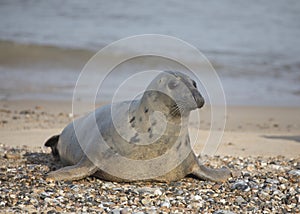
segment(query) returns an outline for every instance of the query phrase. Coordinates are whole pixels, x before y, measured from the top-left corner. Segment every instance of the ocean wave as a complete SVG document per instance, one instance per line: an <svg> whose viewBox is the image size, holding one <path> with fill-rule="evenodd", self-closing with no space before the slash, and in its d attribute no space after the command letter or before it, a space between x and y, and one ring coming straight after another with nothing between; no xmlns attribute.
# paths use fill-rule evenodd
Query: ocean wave
<svg viewBox="0 0 300 214"><path fill-rule="evenodd" d="M37 68L46 68L67 67L71 69L81 67L96 53L90 50L78 49L70 49L59 47L42 45L30 44L26 44L18 43L10 41L0 41L0 64L2 67L13 68L20 68L20 67L24 69L28 68L32 69Z"/></svg>

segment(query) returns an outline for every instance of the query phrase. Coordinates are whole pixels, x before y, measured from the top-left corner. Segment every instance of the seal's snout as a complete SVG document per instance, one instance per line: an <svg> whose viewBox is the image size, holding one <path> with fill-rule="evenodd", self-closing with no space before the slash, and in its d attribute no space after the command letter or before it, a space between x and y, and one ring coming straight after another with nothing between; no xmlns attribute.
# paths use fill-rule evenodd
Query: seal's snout
<svg viewBox="0 0 300 214"><path fill-rule="evenodd" d="M197 105L197 109L198 108L204 107L202 106L206 103L205 102L203 98L199 92L200 91L194 90L193 90L192 94L194 98Z"/></svg>

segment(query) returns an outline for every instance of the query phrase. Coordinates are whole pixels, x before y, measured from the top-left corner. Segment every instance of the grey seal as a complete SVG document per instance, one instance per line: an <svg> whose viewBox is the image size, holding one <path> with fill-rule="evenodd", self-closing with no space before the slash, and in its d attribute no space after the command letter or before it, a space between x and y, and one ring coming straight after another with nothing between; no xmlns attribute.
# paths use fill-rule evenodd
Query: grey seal
<svg viewBox="0 0 300 214"><path fill-rule="evenodd" d="M54 180L78 180L92 175L105 180L121 182L128 181L148 180L166 182L178 180L190 175L201 179L215 181L224 181L231 176L231 171L225 167L217 169L206 168L192 150L188 130L188 120L191 111L204 106L204 100L197 88L196 82L183 73L175 71L164 71L155 77L151 82L140 99L102 106L86 116L75 120L66 127L60 135L55 135L46 141L45 146L50 147L55 158L60 160L66 166L47 174L47 179ZM154 160L170 150L174 151L173 156L162 163L154 166L145 164L143 168L131 164L123 165L116 169L122 161L116 162L115 158L124 157L132 161ZM76 124L82 136L79 143L74 124ZM129 177L134 174L139 176ZM100 138L97 133L101 134Z"/></svg>

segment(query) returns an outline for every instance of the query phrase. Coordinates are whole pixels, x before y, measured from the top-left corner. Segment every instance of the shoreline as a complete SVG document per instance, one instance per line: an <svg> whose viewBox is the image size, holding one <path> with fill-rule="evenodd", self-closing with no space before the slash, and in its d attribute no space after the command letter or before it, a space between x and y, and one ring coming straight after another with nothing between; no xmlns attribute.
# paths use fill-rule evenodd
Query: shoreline
<svg viewBox="0 0 300 214"><path fill-rule="evenodd" d="M219 155L224 156L228 155L245 157L248 156L259 156L270 157L279 155L292 158L296 158L300 157L300 108L294 107L286 107L230 106L227 108L226 125L225 130L218 149L215 155ZM0 126L0 143L13 147L25 145L31 148L38 147L43 147L43 144L47 138L60 132L73 118L71 101L55 101L27 100L3 101L0 101L0 113L1 117ZM200 153L204 145L209 133L210 124L209 109L204 107L201 111L200 136L196 141L195 151ZM191 140L195 139L198 129L195 125L189 127Z"/></svg>

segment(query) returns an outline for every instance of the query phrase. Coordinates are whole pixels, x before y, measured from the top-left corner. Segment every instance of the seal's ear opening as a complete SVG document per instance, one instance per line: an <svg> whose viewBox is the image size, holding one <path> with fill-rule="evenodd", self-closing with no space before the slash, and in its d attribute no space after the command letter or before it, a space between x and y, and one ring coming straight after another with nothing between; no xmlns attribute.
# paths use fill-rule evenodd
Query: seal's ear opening
<svg viewBox="0 0 300 214"><path fill-rule="evenodd" d="M175 80L173 80L173 79L169 81L168 84L168 88L171 90L175 89L178 85L179 83L179 81Z"/></svg>
<svg viewBox="0 0 300 214"><path fill-rule="evenodd" d="M46 141L44 145L47 147L50 147L52 151L52 155L57 159L59 159L59 153L57 149L58 139L59 141L59 135L55 135L53 136Z"/></svg>

